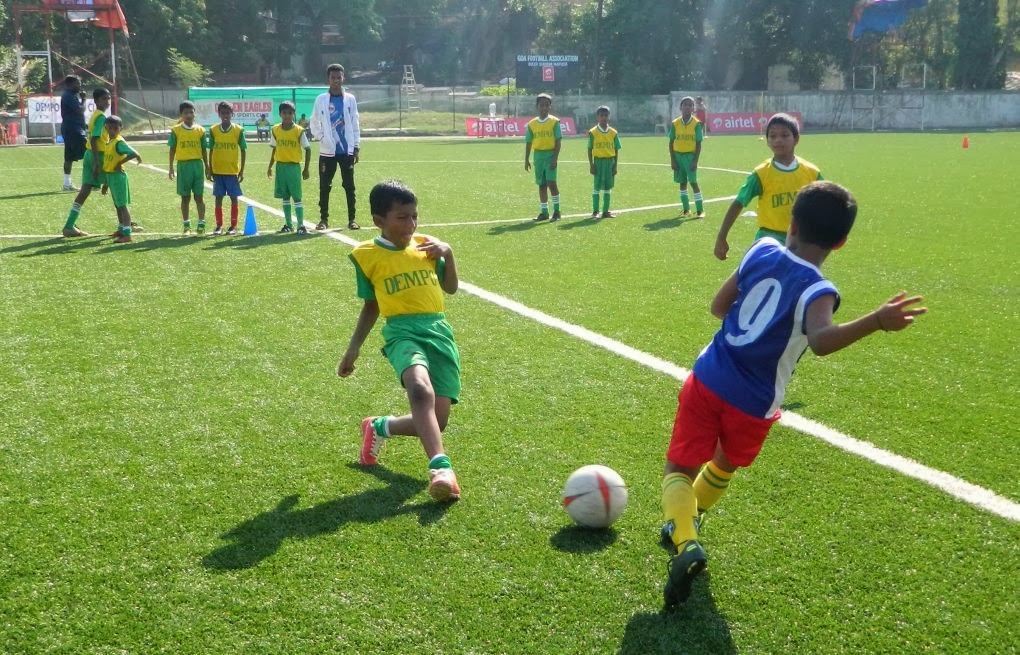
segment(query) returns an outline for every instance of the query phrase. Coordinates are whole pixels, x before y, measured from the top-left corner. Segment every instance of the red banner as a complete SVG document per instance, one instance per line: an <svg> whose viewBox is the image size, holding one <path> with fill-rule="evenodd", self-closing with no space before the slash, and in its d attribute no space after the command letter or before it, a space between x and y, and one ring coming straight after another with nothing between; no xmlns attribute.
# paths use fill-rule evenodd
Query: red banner
<svg viewBox="0 0 1020 655"><path fill-rule="evenodd" d="M488 118L466 117L465 122L467 136L486 137L505 137L524 136L526 132L526 127L531 118ZM560 118L561 132L563 136L571 136L576 135L576 128L572 118Z"/></svg>
<svg viewBox="0 0 1020 655"><path fill-rule="evenodd" d="M709 132L717 134L734 133L761 133L772 113L750 112L714 112L709 114L708 123ZM803 125L802 115L798 112L785 112L796 119L803 131Z"/></svg>

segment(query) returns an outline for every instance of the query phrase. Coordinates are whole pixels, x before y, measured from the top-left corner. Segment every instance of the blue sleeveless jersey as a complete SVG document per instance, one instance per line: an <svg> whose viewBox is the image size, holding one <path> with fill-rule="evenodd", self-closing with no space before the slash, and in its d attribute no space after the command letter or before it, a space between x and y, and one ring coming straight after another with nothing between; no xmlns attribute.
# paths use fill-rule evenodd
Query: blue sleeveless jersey
<svg viewBox="0 0 1020 655"><path fill-rule="evenodd" d="M808 346L804 323L808 305L819 296L831 293L839 306L838 291L816 266L796 256L776 240L766 237L756 242L747 252L738 269L738 296L723 320L721 328L696 360L693 370L698 379L721 398L747 414L762 418L772 418L778 411L796 364Z"/></svg>

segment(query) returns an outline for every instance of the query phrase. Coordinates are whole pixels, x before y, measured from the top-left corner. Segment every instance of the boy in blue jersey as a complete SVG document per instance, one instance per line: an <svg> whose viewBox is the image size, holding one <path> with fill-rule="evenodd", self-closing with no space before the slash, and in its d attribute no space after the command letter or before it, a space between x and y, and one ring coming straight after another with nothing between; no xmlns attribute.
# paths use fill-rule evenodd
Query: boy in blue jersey
<svg viewBox="0 0 1020 655"><path fill-rule="evenodd" d="M710 344L703 350L682 387L662 483L662 504L665 521L661 533L663 545L672 553L668 580L663 591L667 610L687 599L693 579L707 566L707 556L697 538L702 516L723 495L737 467L749 466L758 454L770 428L780 416L779 409L795 365L808 346L820 357L840 350L874 332L903 330L927 309L913 306L923 299L900 292L877 309L847 323L834 324L832 318L840 300L836 287L821 274L820 267L831 251L843 245L858 213L855 199L844 187L822 180L802 188L795 201L785 247L772 237L763 237L749 249L738 268L724 283L712 302L711 313L724 322Z"/></svg>
<svg viewBox="0 0 1020 655"><path fill-rule="evenodd" d="M428 494L437 501L459 500L461 491L449 457L444 452L442 431L446 428L452 404L458 403L461 386L459 352L450 326L445 319L443 293L452 294L458 290L459 279L452 249L449 245L426 235L416 234L418 219L416 195L399 181L389 180L377 184L371 191L369 200L374 223L382 231L379 237L356 246L350 256L356 270L358 295L364 302L354 333L337 369L340 378L353 374L360 349L380 315L387 320L381 332L385 341L383 353L391 363L407 393L411 412L405 415L368 417L361 422L362 444L358 462L365 466L375 466L384 443L390 437L400 435L418 437L428 458L429 477Z"/></svg>

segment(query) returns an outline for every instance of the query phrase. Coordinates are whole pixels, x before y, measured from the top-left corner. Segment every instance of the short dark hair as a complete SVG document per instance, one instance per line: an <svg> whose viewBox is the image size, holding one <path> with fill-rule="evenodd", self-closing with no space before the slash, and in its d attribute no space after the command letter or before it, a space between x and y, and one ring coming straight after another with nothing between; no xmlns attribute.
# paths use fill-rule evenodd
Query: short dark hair
<svg viewBox="0 0 1020 655"><path fill-rule="evenodd" d="M105 123L106 125L110 125L123 126L123 121L118 115L112 114L106 118Z"/></svg>
<svg viewBox="0 0 1020 655"><path fill-rule="evenodd" d="M66 86L70 86L75 83L80 83L80 78L74 75L67 75L62 83Z"/></svg>
<svg viewBox="0 0 1020 655"><path fill-rule="evenodd" d="M327 76L333 72L340 72L345 74L345 69L341 64L337 63L332 63L328 65L326 70Z"/></svg>
<svg viewBox="0 0 1020 655"><path fill-rule="evenodd" d="M410 204L417 204L417 198L413 191L401 181L394 179L389 179L378 183L372 188L369 198L371 214L384 217L395 204L405 205Z"/></svg>
<svg viewBox="0 0 1020 655"><path fill-rule="evenodd" d="M293 112L296 112L296 108L293 102L287 101L283 101L279 104L278 111L282 116L283 109L288 109Z"/></svg>
<svg viewBox="0 0 1020 655"><path fill-rule="evenodd" d="M184 101L179 104L179 113L183 113L187 109L195 110L195 106L192 102L188 101Z"/></svg>
<svg viewBox="0 0 1020 655"><path fill-rule="evenodd" d="M231 104L225 101L222 101L217 104L217 113L224 108L229 109L233 113L233 108Z"/></svg>
<svg viewBox="0 0 1020 655"><path fill-rule="evenodd" d="M98 101L102 97L112 96L110 90L104 87L99 87L94 90L92 95L94 100Z"/></svg>
<svg viewBox="0 0 1020 655"><path fill-rule="evenodd" d="M858 208L854 196L845 188L831 181L816 181L804 187L798 192L792 208L792 222L797 225L799 237L802 241L831 250L845 240L854 223Z"/></svg>
<svg viewBox="0 0 1020 655"><path fill-rule="evenodd" d="M552 103L553 99L551 95L547 93L539 93L536 97L536 106L541 99L546 99L550 101L550 103Z"/></svg>
<svg viewBox="0 0 1020 655"><path fill-rule="evenodd" d="M765 135L767 136L770 128L774 125L781 125L787 127L791 132L795 138L799 138L799 125L796 119L792 116L786 113L777 113L770 117L765 128Z"/></svg>
<svg viewBox="0 0 1020 655"><path fill-rule="evenodd" d="M610 109L609 107L605 105L600 105L596 110L596 115L603 113L610 114Z"/></svg>

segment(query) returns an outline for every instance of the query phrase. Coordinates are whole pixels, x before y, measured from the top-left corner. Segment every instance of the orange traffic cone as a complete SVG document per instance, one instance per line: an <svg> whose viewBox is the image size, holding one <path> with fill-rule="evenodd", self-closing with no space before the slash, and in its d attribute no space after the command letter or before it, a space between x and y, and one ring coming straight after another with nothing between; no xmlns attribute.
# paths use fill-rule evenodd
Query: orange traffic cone
<svg viewBox="0 0 1020 655"><path fill-rule="evenodd" d="M968 149L969 147L969 136L965 135L963 138L962 143L962 148L964 149Z"/></svg>

